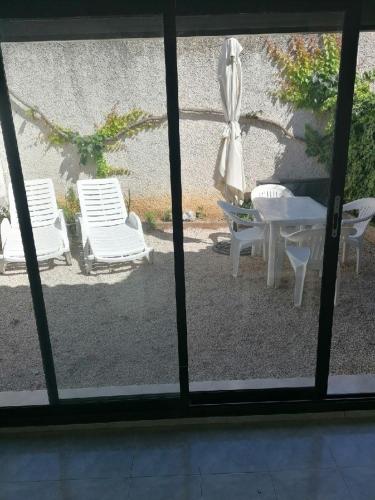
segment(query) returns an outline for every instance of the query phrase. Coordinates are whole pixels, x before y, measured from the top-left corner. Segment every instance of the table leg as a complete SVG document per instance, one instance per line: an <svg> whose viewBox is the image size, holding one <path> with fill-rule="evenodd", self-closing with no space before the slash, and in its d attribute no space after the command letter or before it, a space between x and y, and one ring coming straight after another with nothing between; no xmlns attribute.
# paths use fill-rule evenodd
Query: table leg
<svg viewBox="0 0 375 500"><path fill-rule="evenodd" d="M269 243L268 260L268 264L267 287L273 287L275 283L275 264L276 250L277 230L277 226L271 222L269 226Z"/></svg>

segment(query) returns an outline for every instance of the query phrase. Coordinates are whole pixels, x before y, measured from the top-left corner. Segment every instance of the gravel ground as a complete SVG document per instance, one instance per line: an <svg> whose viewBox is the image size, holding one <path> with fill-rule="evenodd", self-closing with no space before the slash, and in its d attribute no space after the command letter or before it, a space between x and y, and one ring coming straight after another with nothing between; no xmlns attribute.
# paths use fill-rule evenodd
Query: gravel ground
<svg viewBox="0 0 375 500"><path fill-rule="evenodd" d="M73 264L70 268L57 260L53 268L41 268L41 272L59 388L66 388L178 382L176 322L175 317L172 236L168 229L160 229L146 235L149 244L155 248L155 264L126 265L110 269L106 266L95 268L92 276L85 276L80 267L80 249L77 241L72 240ZM315 273L309 273L306 280L303 306L295 309L292 304L294 280L289 264L285 263L280 289L266 288L266 266L260 257L241 257L239 278L233 279L230 274L229 257L211 251L213 242L228 237L225 227L213 229L185 225L185 257L190 377L191 381L310 376L314 374L316 354L320 281ZM355 277L352 253L344 270L339 304L335 313L331 371L335 374L375 373L374 298L375 271L374 267L375 245L366 242L363 254L361 276ZM0 390L21 390L44 388L43 375L27 276L24 269L9 268L4 276L0 276Z"/></svg>

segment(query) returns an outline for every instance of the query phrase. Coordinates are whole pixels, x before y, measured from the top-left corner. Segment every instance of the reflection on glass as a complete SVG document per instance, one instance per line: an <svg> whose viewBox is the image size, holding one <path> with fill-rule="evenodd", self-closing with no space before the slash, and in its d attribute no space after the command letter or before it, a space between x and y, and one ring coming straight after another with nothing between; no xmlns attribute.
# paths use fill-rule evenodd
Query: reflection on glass
<svg viewBox="0 0 375 500"><path fill-rule="evenodd" d="M354 234L347 238L345 248L341 255L342 267L342 274L339 303L336 308L334 315L329 384L329 392L333 394L342 393L352 393L375 392L374 319L374 300L375 278L374 266L375 236L373 223L375 214L375 159L374 142L375 122L374 111L375 107L374 76L375 62L373 56L375 44L375 34L371 32L364 32L360 34L357 63L357 76L354 97L348 164L344 195L343 215L345 224L354 228Z"/></svg>
<svg viewBox="0 0 375 500"><path fill-rule="evenodd" d="M171 211L163 38L121 40L4 44L4 54L24 175L27 182L29 207L31 212L59 388L61 397L107 396L159 392L178 392L178 367Z"/></svg>
<svg viewBox="0 0 375 500"><path fill-rule="evenodd" d="M219 37L179 38L178 44L179 84L181 128L185 250L190 384L191 390L276 387L314 385L322 267L331 157L330 137L333 132L341 43L339 34L321 34L307 35L239 35L231 38Z"/></svg>

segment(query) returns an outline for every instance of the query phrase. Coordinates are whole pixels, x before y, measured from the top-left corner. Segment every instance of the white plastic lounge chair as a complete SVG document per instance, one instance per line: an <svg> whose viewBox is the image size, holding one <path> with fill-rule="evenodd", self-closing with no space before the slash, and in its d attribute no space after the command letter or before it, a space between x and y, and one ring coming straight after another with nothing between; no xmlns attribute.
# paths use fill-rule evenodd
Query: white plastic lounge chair
<svg viewBox="0 0 375 500"><path fill-rule="evenodd" d="M264 244L264 223L260 221L260 216L258 211L253 209L246 209L235 206L223 201L218 201L218 205L223 211L228 221L229 228L231 233L231 240L230 255L232 262L232 273L233 277L237 277L239 265L239 261L241 250L251 247L254 247L260 244ZM256 220L247 220L239 217L240 214L251 216ZM248 226L247 228L238 230L238 226Z"/></svg>
<svg viewBox="0 0 375 500"><path fill-rule="evenodd" d="M127 213L118 178L100 179L81 180L77 182L78 193L81 210L80 222L84 257L85 270L89 275L94 261L105 263L119 263L138 260L144 257L151 263L154 250L146 245L141 222L138 216L134 212Z"/></svg>
<svg viewBox="0 0 375 500"><path fill-rule="evenodd" d="M281 228L281 234L286 240L285 252L295 273L294 306L301 306L302 302L303 290L307 267L319 271L320 276L322 271L325 237L326 230L323 226L300 230L290 234ZM348 237L354 233L354 228L347 226L343 226L341 230L341 243L343 243ZM336 286L335 302L336 304L338 294L340 275L340 266L338 263ZM295 245L290 245L291 242Z"/></svg>
<svg viewBox="0 0 375 500"><path fill-rule="evenodd" d="M62 210L57 207L55 192L51 179L25 180L25 185L37 256L38 262L51 261L56 258L64 256L67 264L71 266L71 255L65 220ZM0 273L5 272L7 263L25 263L25 258L13 192L11 184L9 186L9 201L10 221L4 218L1 224L2 257L0 254Z"/></svg>
<svg viewBox="0 0 375 500"><path fill-rule="evenodd" d="M346 204L343 207L343 212L356 211L358 217L354 219L344 219L343 223L349 223L356 229L355 234L349 236L343 246L342 259L342 263L345 263L346 253L346 244L353 246L356 250L356 273L359 274L360 262L360 254L363 244L364 235L368 225L371 220L375 215L375 198L362 198Z"/></svg>
<svg viewBox="0 0 375 500"><path fill-rule="evenodd" d="M251 198L252 202L255 198L271 198L292 197L294 196L290 190L284 186L275 184L263 184L265 185L260 185L254 188L251 193Z"/></svg>

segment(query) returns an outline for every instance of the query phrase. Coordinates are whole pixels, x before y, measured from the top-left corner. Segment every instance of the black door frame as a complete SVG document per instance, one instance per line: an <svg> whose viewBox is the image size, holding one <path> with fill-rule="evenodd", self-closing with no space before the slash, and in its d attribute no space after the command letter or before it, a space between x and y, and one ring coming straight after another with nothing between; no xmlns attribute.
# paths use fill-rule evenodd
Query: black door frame
<svg viewBox="0 0 375 500"><path fill-rule="evenodd" d="M36 1L31 8L26 1L13 0L0 7L0 31L3 35L1 41L48 40L56 39L53 33L28 35L33 29L34 18L38 18L48 25L51 19L57 19L68 27L71 19L79 17L82 27L82 38L85 38L85 21L94 19L99 27L96 36L91 29L89 38L112 38L125 36L107 30L105 34L100 33L100 17L104 16L112 22L115 16L163 16L169 146L173 220L173 238L175 258L176 303L180 394L136 397L95 398L78 400L59 399L45 307L24 183L2 57L0 52L0 114L8 162L20 223L20 228L23 241L49 400L49 406L0 408L0 424L19 423L41 423L41 418L54 422L92 421L230 414L269 413L296 411L318 411L356 407L375 407L375 395L335 396L327 396L336 267L339 243L339 229L335 236L332 232L333 225L340 227L342 198L345 179L358 39L361 19L361 2L348 0L316 1L301 1L285 0L283 4L274 0L258 2L233 1L230 6L213 0L187 2L170 0L144 1L135 6L130 2L107 1L105 5L99 0L75 2L69 0L63 3L44 0ZM234 391L220 391L189 393L188 355L186 318L181 179L176 41L176 17L240 14L269 14L280 18L279 23L285 22L285 17L296 12L310 13L321 12L327 13L345 10L336 120L331 183L322 283L315 387ZM241 29L241 33L260 33L260 28ZM338 196L341 210L335 214L333 208ZM297 30L306 30L309 26L301 23ZM31 30L20 30L17 21ZM76 39L80 37L67 35L66 39ZM289 25L284 31L296 31ZM283 31L280 27L273 28L273 32ZM12 35L12 23L16 33Z"/></svg>

